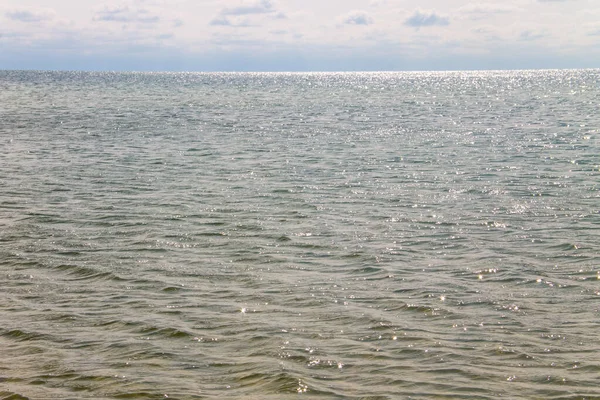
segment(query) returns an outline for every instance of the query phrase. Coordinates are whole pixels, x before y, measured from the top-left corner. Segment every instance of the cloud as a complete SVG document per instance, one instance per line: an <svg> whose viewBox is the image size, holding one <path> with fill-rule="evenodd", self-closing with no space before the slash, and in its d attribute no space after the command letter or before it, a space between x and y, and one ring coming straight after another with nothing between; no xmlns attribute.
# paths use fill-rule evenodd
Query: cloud
<svg viewBox="0 0 600 400"><path fill-rule="evenodd" d="M233 26L232 22L226 17L224 16L219 15L212 19L209 24L215 26Z"/></svg>
<svg viewBox="0 0 600 400"><path fill-rule="evenodd" d="M0 0L0 59L4 60L0 68L9 65L18 66L16 54L28 54L48 48L48 54L67 54L74 60L99 55L119 54L118 62L101 64L102 68L140 68L129 63L132 45L145 45L135 51L151 54L160 66L177 65L170 57L179 53L180 61L190 68L195 66L190 60L202 52L222 52L226 58L247 51L247 58L258 60L261 53L278 51L299 62L298 66L292 63L285 64L286 68L395 69L415 68L422 64L410 64L410 56L427 63L425 68L447 68L470 67L469 63L460 59L441 65L441 57L465 54L474 57L496 57L471 67L483 66L493 68L536 66L597 66L600 58L598 14L600 10L600 0L561 1L521 0L498 1L488 0L438 0L420 3L395 0L372 0L347 2L315 0L308 1L258 0L101 0L81 0L76 8L65 0L46 1L38 0ZM538 51L544 62L526 64L508 51L497 56L497 49L509 48L524 49L522 54L529 56L529 52ZM276 69L284 62L275 56L242 68ZM59 67L50 57L41 57L38 66ZM195 68L213 68L208 57L207 64L196 64ZM223 34L222 41L211 41L212 34ZM225 40L233 34L238 34L239 42ZM244 40L255 41L250 52ZM461 46L450 47L450 41L460 41ZM63 68L74 68L81 64L63 64ZM237 68L223 62L218 68ZM15 47L16 51L9 58L7 49ZM325 46L328 50L315 50L311 47ZM56 13L44 11L44 7L56 9ZM376 54L382 54L377 62L373 61ZM13 36L27 33L27 38ZM369 52L371 47L378 53Z"/></svg>
<svg viewBox="0 0 600 400"><path fill-rule="evenodd" d="M504 14L513 12L518 10L518 8L513 6L509 5L490 3L471 3L466 5L459 8L458 11L461 13L470 15L475 16L481 16L493 14Z"/></svg>
<svg viewBox="0 0 600 400"><path fill-rule="evenodd" d="M237 16L241 15L262 14L275 13L276 11L273 4L270 0L256 0L258 1L247 2L243 4L236 7L229 7L223 8L219 13L224 16L231 15Z"/></svg>
<svg viewBox="0 0 600 400"><path fill-rule="evenodd" d="M30 35L26 33L8 32L0 32L0 40L4 39L23 38L27 37Z"/></svg>
<svg viewBox="0 0 600 400"><path fill-rule="evenodd" d="M369 6L372 7L377 7L384 6L388 4L388 0L372 0L369 2Z"/></svg>
<svg viewBox="0 0 600 400"><path fill-rule="evenodd" d="M341 17L342 23L352 25L369 25L373 23L373 19L371 18L369 14L364 11L359 10L355 10Z"/></svg>
<svg viewBox="0 0 600 400"><path fill-rule="evenodd" d="M222 15L218 15L209 22L209 25L216 26L239 27L249 27L256 26L249 21L248 18L235 16L231 17Z"/></svg>
<svg viewBox="0 0 600 400"><path fill-rule="evenodd" d="M539 39L544 37L547 36L546 34L529 30L525 30L519 35L519 39L523 41L531 41Z"/></svg>
<svg viewBox="0 0 600 400"><path fill-rule="evenodd" d="M96 12L94 16L95 21L115 22L128 23L135 23L152 24L160 21L160 17L152 13L146 9L140 9L125 5L121 6L111 7L106 6L102 9Z"/></svg>
<svg viewBox="0 0 600 400"><path fill-rule="evenodd" d="M410 17L405 20L404 24L411 27L418 28L422 27L439 26L445 26L449 25L449 17L441 16L432 11L427 11L417 10Z"/></svg>
<svg viewBox="0 0 600 400"><path fill-rule="evenodd" d="M266 16L272 19L286 19L287 17L283 12L279 11L271 0L255 0L253 1L247 1L235 7L226 7L221 9L218 13L209 23L209 25L216 26L241 27L249 27L258 25L250 18L255 17Z"/></svg>
<svg viewBox="0 0 600 400"><path fill-rule="evenodd" d="M39 22L51 20L57 15L53 10L47 9L13 9L5 12L5 16L10 20L28 23Z"/></svg>

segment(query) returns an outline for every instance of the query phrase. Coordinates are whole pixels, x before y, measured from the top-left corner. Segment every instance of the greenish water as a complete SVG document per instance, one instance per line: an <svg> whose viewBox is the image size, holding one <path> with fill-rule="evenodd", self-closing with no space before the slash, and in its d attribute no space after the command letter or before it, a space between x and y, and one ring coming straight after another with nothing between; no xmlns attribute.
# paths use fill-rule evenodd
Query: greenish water
<svg viewBox="0 0 600 400"><path fill-rule="evenodd" d="M87 73L0 71L0 399L181 398L466 399L600 399L600 83L600 70L441 73L197 74Z"/></svg>

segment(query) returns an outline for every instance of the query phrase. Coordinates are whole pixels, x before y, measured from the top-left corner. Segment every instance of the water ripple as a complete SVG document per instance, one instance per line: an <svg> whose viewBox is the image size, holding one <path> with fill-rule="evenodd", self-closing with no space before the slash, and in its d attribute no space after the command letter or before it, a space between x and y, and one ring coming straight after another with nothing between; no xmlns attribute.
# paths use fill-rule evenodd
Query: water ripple
<svg viewBox="0 0 600 400"><path fill-rule="evenodd" d="M167 74L0 71L0 247L0 349L0 399L40 398L77 399L249 398L282 399L305 395L327 399L586 398L600 397L597 382L600 217L598 180L600 169L597 70L509 71L435 73Z"/></svg>

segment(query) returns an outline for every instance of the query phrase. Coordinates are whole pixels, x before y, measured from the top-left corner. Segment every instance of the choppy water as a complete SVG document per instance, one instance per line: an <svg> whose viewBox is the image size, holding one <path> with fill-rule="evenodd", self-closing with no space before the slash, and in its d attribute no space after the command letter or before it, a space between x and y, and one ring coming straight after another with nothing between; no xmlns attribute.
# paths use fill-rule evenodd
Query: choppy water
<svg viewBox="0 0 600 400"><path fill-rule="evenodd" d="M451 73L185 74L0 72L0 398L180 398L192 398L457 399L576 399L600 397L600 70Z"/></svg>

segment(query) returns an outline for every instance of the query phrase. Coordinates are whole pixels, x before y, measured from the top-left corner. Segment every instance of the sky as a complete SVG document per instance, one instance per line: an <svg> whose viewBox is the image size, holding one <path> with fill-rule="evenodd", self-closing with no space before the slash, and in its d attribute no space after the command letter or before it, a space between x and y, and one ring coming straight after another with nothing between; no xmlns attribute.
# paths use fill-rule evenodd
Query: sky
<svg viewBox="0 0 600 400"><path fill-rule="evenodd" d="M0 5L0 69L180 71L306 71L451 70L568 68L600 68L600 0L423 0L419 1L393 0L113 0L105 2L96 0L1 0Z"/></svg>

